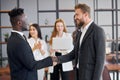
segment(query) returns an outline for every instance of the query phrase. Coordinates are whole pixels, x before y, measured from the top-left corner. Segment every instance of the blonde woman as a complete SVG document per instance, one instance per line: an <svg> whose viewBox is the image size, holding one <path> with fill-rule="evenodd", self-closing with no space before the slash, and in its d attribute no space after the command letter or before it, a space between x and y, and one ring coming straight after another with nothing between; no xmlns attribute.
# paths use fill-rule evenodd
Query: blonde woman
<svg viewBox="0 0 120 80"><path fill-rule="evenodd" d="M72 35L68 33L67 32L66 26L63 20L61 19L57 19L55 22L54 27L50 40L49 45L50 43L50 55L53 56L60 56L66 54L72 50L72 48L69 50L67 50L65 51L52 49L52 39L56 37L61 38L67 37L71 37L72 39ZM50 76L51 80L60 80L60 76L61 76L61 80L72 80L70 79L70 75L73 71L73 68L72 61L69 62L57 65L51 68L50 71L51 75Z"/></svg>
<svg viewBox="0 0 120 80"><path fill-rule="evenodd" d="M43 40L42 39L41 30L38 24L32 24L31 26L30 24L29 31L29 37L28 42L32 49L34 57L36 61L43 59L49 55L48 52L47 45L45 41ZM45 72L44 74L45 70L43 67L43 69L37 70L38 76L38 80L43 80L43 79L45 75L44 76Z"/></svg>

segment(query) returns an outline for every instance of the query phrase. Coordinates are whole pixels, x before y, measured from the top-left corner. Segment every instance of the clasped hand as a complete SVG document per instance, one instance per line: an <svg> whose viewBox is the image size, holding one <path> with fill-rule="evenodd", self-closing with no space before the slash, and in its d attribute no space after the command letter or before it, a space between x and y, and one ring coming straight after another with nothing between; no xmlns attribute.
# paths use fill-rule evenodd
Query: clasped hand
<svg viewBox="0 0 120 80"><path fill-rule="evenodd" d="M53 66L57 66L55 65L59 64L59 62L58 57L54 56L51 56L53 62Z"/></svg>
<svg viewBox="0 0 120 80"><path fill-rule="evenodd" d="M37 49L39 49L42 55L46 54L44 53L46 52L42 49L42 45L40 41L36 42L35 43L33 49L33 51Z"/></svg>

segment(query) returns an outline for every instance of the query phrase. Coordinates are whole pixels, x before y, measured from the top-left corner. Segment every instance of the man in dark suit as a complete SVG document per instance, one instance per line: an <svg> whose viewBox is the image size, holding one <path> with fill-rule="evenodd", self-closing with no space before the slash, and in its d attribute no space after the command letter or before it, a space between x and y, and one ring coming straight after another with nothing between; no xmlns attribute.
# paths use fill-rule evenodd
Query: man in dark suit
<svg viewBox="0 0 120 80"><path fill-rule="evenodd" d="M76 75L76 79L74 80L100 80L100 79L102 72L104 64L105 56L105 34L102 28L101 28L92 21L90 17L90 7L88 5L84 4L79 4L75 6L75 19L79 29L78 30L76 37L76 39L75 43L74 48L69 54L61 56L56 58L56 57L54 58L58 64L61 63L69 61L75 59L75 65Z"/></svg>
<svg viewBox="0 0 120 80"><path fill-rule="evenodd" d="M25 13L24 15L24 10L20 8L16 8L14 9L9 12L10 20L10 21L12 25L13 31L12 29L11 35L8 41L7 46L7 50L8 58L10 69L11 80L38 80L37 77L37 69L39 69L50 66L54 63L52 63L52 58L50 57L48 57L42 60L36 61L35 60L33 56L33 54L31 48L25 38L22 32L22 31L27 30L27 24L28 26L26 19L27 19Z"/></svg>

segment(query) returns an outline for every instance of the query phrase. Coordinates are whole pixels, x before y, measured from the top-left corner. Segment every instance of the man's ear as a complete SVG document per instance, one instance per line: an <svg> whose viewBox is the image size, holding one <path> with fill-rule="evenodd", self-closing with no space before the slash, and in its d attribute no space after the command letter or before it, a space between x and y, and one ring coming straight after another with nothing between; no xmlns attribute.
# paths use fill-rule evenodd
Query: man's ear
<svg viewBox="0 0 120 80"><path fill-rule="evenodd" d="M21 25L21 21L18 21L17 24L20 25Z"/></svg>

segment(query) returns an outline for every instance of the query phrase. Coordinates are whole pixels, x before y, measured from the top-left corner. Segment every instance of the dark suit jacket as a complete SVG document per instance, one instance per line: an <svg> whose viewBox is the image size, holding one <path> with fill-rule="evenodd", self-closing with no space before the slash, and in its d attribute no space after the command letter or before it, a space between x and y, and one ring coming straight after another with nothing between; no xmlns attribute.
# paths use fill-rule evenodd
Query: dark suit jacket
<svg viewBox="0 0 120 80"><path fill-rule="evenodd" d="M39 69L53 65L52 64L52 59L49 57L48 57L45 59L39 61L35 61L33 55L31 48L26 40L24 40L24 39L20 34L13 32L12 32L7 44L7 49L8 59L10 67L10 70L11 80L37 80L37 69Z"/></svg>
<svg viewBox="0 0 120 80"><path fill-rule="evenodd" d="M77 76L77 78L79 77L79 80L99 80L102 72L104 63L105 55L105 35L103 29L99 27L93 22L89 27L85 35L81 44L81 45L80 49L77 44L79 44L79 39L78 37L74 46L74 48L69 54L62 56L58 57L58 58L60 62L61 63L69 61L75 59L75 63L76 61L75 65L77 65L78 58L79 60L79 66L78 73L79 71L79 76ZM79 35L76 36L79 37Z"/></svg>

